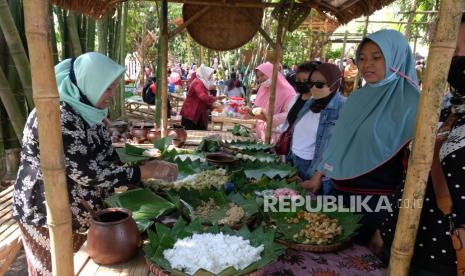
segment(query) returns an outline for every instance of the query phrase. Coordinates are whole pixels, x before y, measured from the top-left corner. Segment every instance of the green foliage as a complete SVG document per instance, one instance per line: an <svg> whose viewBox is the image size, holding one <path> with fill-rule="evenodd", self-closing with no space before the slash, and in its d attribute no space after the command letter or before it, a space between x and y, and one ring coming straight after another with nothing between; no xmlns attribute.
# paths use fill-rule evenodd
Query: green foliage
<svg viewBox="0 0 465 276"><path fill-rule="evenodd" d="M340 59L342 55L342 48L337 48L335 49L329 49L327 53L326 54L326 60L333 59L333 60L338 59Z"/></svg>

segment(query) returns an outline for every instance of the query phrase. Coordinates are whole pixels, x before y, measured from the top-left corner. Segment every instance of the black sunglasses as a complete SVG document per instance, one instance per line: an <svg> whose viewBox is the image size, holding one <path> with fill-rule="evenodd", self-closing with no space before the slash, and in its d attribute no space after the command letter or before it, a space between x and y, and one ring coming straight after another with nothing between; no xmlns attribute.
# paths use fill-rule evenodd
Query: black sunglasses
<svg viewBox="0 0 465 276"><path fill-rule="evenodd" d="M323 88L326 84L325 82L315 82L309 81L308 84L310 89L314 86L319 89Z"/></svg>

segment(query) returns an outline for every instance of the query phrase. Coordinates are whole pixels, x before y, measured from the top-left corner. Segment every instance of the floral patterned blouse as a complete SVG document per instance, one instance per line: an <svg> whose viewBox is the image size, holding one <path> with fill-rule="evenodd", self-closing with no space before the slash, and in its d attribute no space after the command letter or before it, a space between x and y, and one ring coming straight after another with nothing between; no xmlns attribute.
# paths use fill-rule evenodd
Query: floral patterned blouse
<svg viewBox="0 0 465 276"><path fill-rule="evenodd" d="M114 188L121 185L134 184L140 182L140 171L138 167L127 167L115 163L120 162L112 146L109 133L103 124L97 124L91 127L68 105L62 101L60 108L61 112L61 123L65 162L66 177L74 230L85 231L89 226L90 215L80 203L81 199L85 199L94 210L102 208L103 198L112 193ZM21 223L37 226L46 226L46 212L43 177L40 167L40 151L39 147L36 110L34 109L29 116L23 134L22 147L20 165L13 193L13 217Z"/></svg>

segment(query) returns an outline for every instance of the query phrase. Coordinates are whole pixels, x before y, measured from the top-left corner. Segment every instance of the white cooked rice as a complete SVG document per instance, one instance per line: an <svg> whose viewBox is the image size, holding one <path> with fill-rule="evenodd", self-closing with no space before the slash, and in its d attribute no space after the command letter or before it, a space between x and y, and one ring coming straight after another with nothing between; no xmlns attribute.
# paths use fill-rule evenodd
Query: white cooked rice
<svg viewBox="0 0 465 276"><path fill-rule="evenodd" d="M261 259L260 253L264 250L264 244L257 247L250 246L250 240L245 240L241 237L237 236L225 235L221 233L217 234L205 233L203 234L195 234L191 237L188 237L177 241L172 249L167 249L163 251L163 255L170 263L172 268L179 270L192 275L198 270L202 268L213 273L218 274L226 268L233 266L236 270L241 270L253 263Z"/></svg>

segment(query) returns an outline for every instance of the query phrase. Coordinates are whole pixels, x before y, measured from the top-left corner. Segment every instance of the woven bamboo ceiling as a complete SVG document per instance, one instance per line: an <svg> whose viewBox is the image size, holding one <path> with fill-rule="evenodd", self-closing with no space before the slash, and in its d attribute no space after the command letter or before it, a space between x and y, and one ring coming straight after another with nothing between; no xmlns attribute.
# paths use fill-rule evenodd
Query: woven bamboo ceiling
<svg viewBox="0 0 465 276"><path fill-rule="evenodd" d="M395 0L299 0L300 4L295 4L297 8L300 5L314 8L322 12L326 12L336 17L339 22L343 24L362 15L368 15L394 1ZM100 17L120 2L124 2L126 0L52 0L53 3L68 9L73 10L98 18ZM168 0L168 2L175 3L179 3L216 6L249 7L273 7L279 4L277 1L267 0L257 4L247 0ZM280 0L289 2L292 0ZM154 1L162 1L160 0L151 0Z"/></svg>

